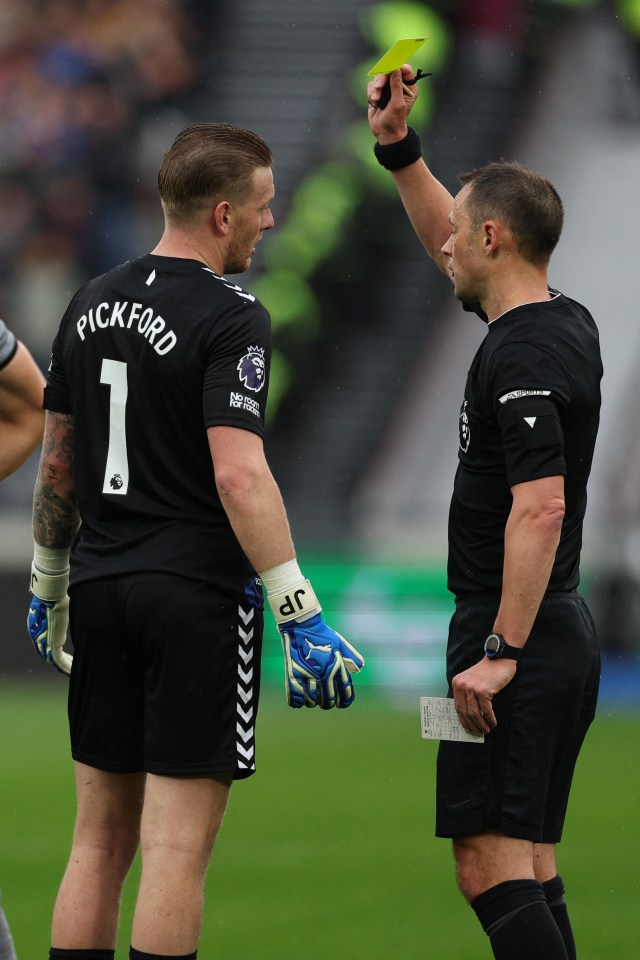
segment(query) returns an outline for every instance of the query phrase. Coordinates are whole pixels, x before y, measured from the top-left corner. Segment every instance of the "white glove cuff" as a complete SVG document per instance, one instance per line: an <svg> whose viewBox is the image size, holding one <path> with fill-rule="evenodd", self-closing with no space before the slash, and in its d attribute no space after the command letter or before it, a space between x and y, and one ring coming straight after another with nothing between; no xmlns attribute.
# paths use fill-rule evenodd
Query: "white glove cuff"
<svg viewBox="0 0 640 960"><path fill-rule="evenodd" d="M298 584L303 582L305 578L300 569L296 558L269 569L259 574L261 580L268 595L271 594L278 594L293 587Z"/></svg>
<svg viewBox="0 0 640 960"><path fill-rule="evenodd" d="M39 570L35 563L32 563L31 570L31 593L43 601L54 602L61 600L67 596L67 592L69 580L69 573L60 574L51 576Z"/></svg>
<svg viewBox="0 0 640 960"><path fill-rule="evenodd" d="M40 545L34 539L34 562L38 569L43 572L50 575L68 573L69 569L69 560L70 548L48 548Z"/></svg>
<svg viewBox="0 0 640 960"><path fill-rule="evenodd" d="M292 620L302 622L321 612L322 609L308 580L303 580L287 590L268 596L269 603L277 624Z"/></svg>
<svg viewBox="0 0 640 960"><path fill-rule="evenodd" d="M59 549L46 548L34 542L34 558L31 568L31 592L40 599L50 602L55 602L63 599L67 594L69 579L69 548Z"/></svg>

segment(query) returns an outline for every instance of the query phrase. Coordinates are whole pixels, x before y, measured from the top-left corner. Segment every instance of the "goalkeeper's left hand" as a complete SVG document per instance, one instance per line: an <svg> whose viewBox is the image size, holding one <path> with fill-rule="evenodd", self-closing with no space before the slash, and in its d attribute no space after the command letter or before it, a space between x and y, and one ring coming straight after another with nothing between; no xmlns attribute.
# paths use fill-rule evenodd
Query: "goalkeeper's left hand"
<svg viewBox="0 0 640 960"><path fill-rule="evenodd" d="M32 593L27 622L28 631L35 648L41 657L68 676L71 672L73 657L63 650L67 633L69 601L67 590L69 577L68 572L60 574L48 574L39 569L34 561L31 572L31 587Z"/></svg>
<svg viewBox="0 0 640 960"><path fill-rule="evenodd" d="M310 707L318 705L323 709L346 708L353 702L355 695L351 674L360 672L365 663L361 654L338 633L326 624L320 612L302 622L295 620L279 623L278 628L282 637L285 661L287 699L290 706L298 708L304 705Z"/></svg>

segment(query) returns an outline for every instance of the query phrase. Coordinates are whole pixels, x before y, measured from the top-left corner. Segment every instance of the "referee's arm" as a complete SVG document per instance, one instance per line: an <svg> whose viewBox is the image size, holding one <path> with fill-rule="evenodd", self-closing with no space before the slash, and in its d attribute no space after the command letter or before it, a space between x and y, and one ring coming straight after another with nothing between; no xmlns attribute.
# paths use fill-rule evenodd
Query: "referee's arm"
<svg viewBox="0 0 640 960"><path fill-rule="evenodd" d="M450 237L452 230L449 218L453 205L453 198L446 189L432 174L421 157L413 164L392 173L397 188L404 207L415 232L427 253L434 261L440 270L450 279L449 260L442 252L442 248Z"/></svg>
<svg viewBox="0 0 640 960"><path fill-rule="evenodd" d="M564 476L553 476L517 484L512 487L513 502L505 530L505 547L501 604L494 625L494 632L502 634L510 646L522 647L527 640L549 580L559 542L564 513ZM475 735L487 733L497 725L492 703L493 697L512 680L516 670L516 663L511 659L483 659L452 679L452 688L457 712L464 729Z"/></svg>
<svg viewBox="0 0 640 960"><path fill-rule="evenodd" d="M449 259L442 254L442 248L451 235L451 225L449 219L453 205L453 198L445 186L436 179L428 168L423 159L419 159L391 172L406 212L417 236L428 254L435 262L441 271L450 278ZM368 117L371 130L381 147L405 140L408 133L407 120L419 92L417 86L413 86L410 92L403 82L413 76L413 69L407 64L389 75L391 98L384 110L377 107L381 86L387 83L386 77L378 75L368 85L367 95L369 99Z"/></svg>
<svg viewBox="0 0 640 960"><path fill-rule="evenodd" d="M495 632L502 634L510 645L522 647L526 642L547 587L557 552L565 510L564 476L558 475L521 483L511 487L513 502L505 530L503 581L501 602L494 626Z"/></svg>

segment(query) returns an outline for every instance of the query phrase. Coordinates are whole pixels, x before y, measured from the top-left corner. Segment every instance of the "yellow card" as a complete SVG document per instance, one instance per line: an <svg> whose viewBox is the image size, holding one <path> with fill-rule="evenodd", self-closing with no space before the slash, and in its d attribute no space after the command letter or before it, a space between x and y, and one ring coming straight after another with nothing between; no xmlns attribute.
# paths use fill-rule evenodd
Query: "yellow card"
<svg viewBox="0 0 640 960"><path fill-rule="evenodd" d="M426 41L427 37L418 37L420 38L402 39L396 42L371 69L368 75L373 76L377 74L387 74L403 66L410 58L422 45Z"/></svg>

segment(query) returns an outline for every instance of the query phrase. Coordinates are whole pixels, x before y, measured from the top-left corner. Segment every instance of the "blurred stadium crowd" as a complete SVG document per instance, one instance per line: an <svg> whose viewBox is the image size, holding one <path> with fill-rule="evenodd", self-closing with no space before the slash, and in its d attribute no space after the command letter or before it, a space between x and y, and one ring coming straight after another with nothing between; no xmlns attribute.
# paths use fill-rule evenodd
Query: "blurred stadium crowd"
<svg viewBox="0 0 640 960"><path fill-rule="evenodd" d="M148 247L149 220L156 226L158 214L154 175L159 158L146 147L166 114L180 108L199 84L202 25L210 21L215 3L156 0L2 0L0 16L0 314L25 339L41 363L46 363L57 318L48 314L47 305L65 301L81 281Z"/></svg>
<svg viewBox="0 0 640 960"><path fill-rule="evenodd" d="M202 86L209 46L216 43L213 31L221 13L216 0L2 0L0 12L0 313L26 340L40 362L45 363L58 317L47 315L46 306L64 302L81 281L146 248L160 225L154 180L162 131L190 120L190 105ZM512 59L514 35L523 31L529 8L574 8L578 3L491 0L482 4L452 1L429 4L441 15L448 18L459 31L479 30L484 36L494 64L498 59L501 32L508 33ZM625 23L640 34L640 5L624 0Z"/></svg>
<svg viewBox="0 0 640 960"><path fill-rule="evenodd" d="M155 186L159 157L179 128L192 120L236 118L217 115L211 75L227 29L238 12L213 0L1 0L0 15L0 315L26 343L44 370L61 312L75 290L85 279L150 248L162 227ZM271 310L277 334L289 321L317 327L315 336L333 339L345 325L337 315L335 289L318 311L315 302L323 293L316 263L322 249L342 263L353 262L355 233L348 223L358 221L358 245L365 246L363 184L381 171L362 175L354 165L342 182L335 168L310 191L307 169L299 169L299 189L267 248L265 277L249 281ZM354 63L401 35L414 35L415 10L430 15L429 63L441 56L443 78L452 47L464 50L465 60L476 58L484 74L493 71L501 84L517 83L525 62L542 55L549 24L598 4L596 0L457 0L363 2L353 5L369 18L370 30L362 28L362 48L353 51ZM636 37L640 37L640 0L613 0L621 23ZM0 506L27 505L30 495L28 485L12 478L0 492ZM294 234L296 216L308 248L315 224L325 237L313 237L308 270L316 270L316 283L309 283ZM303 18L299 5L278 0L270 14L281 27L295 27L293 14ZM333 139L348 142L357 122L366 127L362 111L363 69L358 69L358 113L351 130L335 128ZM421 98L426 126L434 112L434 91L425 87ZM322 208L333 215L341 208L344 224L331 235ZM355 293L345 295L343 277L341 296L352 322ZM370 134L364 129L361 148L371 160ZM365 276L359 287L353 282L358 297L370 282ZM286 267L279 286L278 257ZM317 152L318 168L331 156ZM308 300L296 300L296 291L305 289ZM306 78L296 76L291 82L303 86ZM302 217L304 199L311 209ZM324 363L325 376L334 375ZM548 26L532 31L531 24Z"/></svg>

